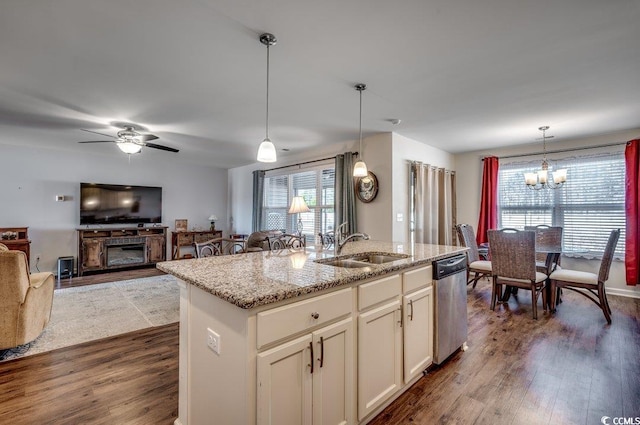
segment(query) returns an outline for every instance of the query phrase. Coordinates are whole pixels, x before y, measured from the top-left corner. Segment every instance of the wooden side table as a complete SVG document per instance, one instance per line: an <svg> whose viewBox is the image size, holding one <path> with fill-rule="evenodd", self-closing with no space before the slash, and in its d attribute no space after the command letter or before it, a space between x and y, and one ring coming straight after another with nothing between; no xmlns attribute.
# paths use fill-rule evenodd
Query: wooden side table
<svg viewBox="0 0 640 425"><path fill-rule="evenodd" d="M0 228L0 243L4 244L11 250L17 250L25 252L27 259L28 265L30 265L30 244L31 242L28 238L28 227L18 227L14 228ZM10 233L16 235L15 239L4 239L4 237L8 237Z"/></svg>
<svg viewBox="0 0 640 425"><path fill-rule="evenodd" d="M187 258L189 258L181 255L181 248L187 248L185 247L193 248L193 244L207 241L216 238L222 238L222 230L216 230L212 231L188 231L172 232L171 244L172 244L172 260Z"/></svg>

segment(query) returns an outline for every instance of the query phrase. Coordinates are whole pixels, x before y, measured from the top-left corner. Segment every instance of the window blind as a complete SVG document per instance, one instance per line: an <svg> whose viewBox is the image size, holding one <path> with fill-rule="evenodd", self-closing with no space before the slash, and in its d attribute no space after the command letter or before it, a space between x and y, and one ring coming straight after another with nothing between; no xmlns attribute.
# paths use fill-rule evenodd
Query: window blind
<svg viewBox="0 0 640 425"><path fill-rule="evenodd" d="M334 229L334 205L335 201L334 192L335 173L333 163L286 172L281 170L276 174L266 175L264 182L264 191L263 214L260 228L264 230L279 229L291 234L297 231L298 216L302 219L303 227L303 235L307 239L307 243L313 243L317 234L326 232ZM289 207L294 196L302 196L311 212L296 214L288 214Z"/></svg>
<svg viewBox="0 0 640 425"><path fill-rule="evenodd" d="M568 170L568 180L563 187L556 189L531 190L524 183L523 173L540 169L541 160L500 164L498 180L498 207L499 227L509 227L521 229L526 225L538 225L543 224L563 227L563 249L567 254L588 258L601 258L611 230L620 228L621 232L620 240L624 242L625 222L625 201L624 196L625 168L623 152L566 158L550 161L550 168L557 169L564 168ZM614 257L622 260L624 253L624 243L618 243Z"/></svg>

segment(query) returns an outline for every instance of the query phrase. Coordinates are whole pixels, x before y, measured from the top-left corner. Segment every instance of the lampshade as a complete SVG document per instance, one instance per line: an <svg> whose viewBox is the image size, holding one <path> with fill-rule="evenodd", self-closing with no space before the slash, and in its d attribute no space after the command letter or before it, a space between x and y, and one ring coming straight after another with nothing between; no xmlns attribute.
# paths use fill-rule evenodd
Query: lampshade
<svg viewBox="0 0 640 425"><path fill-rule="evenodd" d="M296 196L294 197L293 197L291 205L289 210L288 213L292 214L297 213L310 212L310 210L307 205L302 196Z"/></svg>
<svg viewBox="0 0 640 425"><path fill-rule="evenodd" d="M270 163L272 162L276 162L277 158L276 150L274 145L269 138L269 72L270 68L269 63L269 47L275 45L277 41L276 37L272 34L268 33L261 34L259 39L262 44L266 45L267 49L267 61L266 84L266 115L265 138L258 148L257 161Z"/></svg>
<svg viewBox="0 0 640 425"><path fill-rule="evenodd" d="M356 84L355 89L359 92L360 106L359 129L359 150L358 154L361 158L354 164L353 175L355 177L364 177L368 175L368 172L366 164L363 159L362 142L362 93L366 88L366 84Z"/></svg>
<svg viewBox="0 0 640 425"><path fill-rule="evenodd" d="M216 221L218 220L217 216L213 215L212 215L207 219L210 221Z"/></svg>
<svg viewBox="0 0 640 425"><path fill-rule="evenodd" d="M128 154L133 154L138 153L142 150L142 145L135 143L131 141L118 141L117 144L121 151Z"/></svg>
<svg viewBox="0 0 640 425"><path fill-rule="evenodd" d="M257 158L258 162L263 162L268 163L277 161L276 149L273 143L267 138L260 144L258 151Z"/></svg>
<svg viewBox="0 0 640 425"><path fill-rule="evenodd" d="M356 177L364 177L368 175L368 172L367 167L364 161L362 160L358 160L354 165L353 176Z"/></svg>

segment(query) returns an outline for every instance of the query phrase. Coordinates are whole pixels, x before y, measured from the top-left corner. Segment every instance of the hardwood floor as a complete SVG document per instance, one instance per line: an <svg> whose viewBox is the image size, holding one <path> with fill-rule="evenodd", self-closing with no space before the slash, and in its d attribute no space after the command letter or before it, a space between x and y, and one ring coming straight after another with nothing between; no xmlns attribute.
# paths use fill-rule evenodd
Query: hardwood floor
<svg viewBox="0 0 640 425"><path fill-rule="evenodd" d="M640 300L610 296L614 324L608 326L600 310L586 299L574 293L566 294L556 314L540 313L538 321L532 320L529 294L526 290L518 299L513 297L507 306L499 305L495 312L489 311L490 291L487 280L481 280L475 290L469 289L469 350L456 353L441 367L436 367L376 418L370 424L550 424L600 424L602 416L640 418ZM0 423L23 424L171 424L177 415L178 373L178 324L173 324L96 341L11 361L0 363Z"/></svg>
<svg viewBox="0 0 640 425"><path fill-rule="evenodd" d="M16 425L95 424L146 424L171 425L177 416L178 374L178 323L147 329L5 362L0 363L0 423Z"/></svg>
<svg viewBox="0 0 640 425"><path fill-rule="evenodd" d="M74 277L67 279L56 280L56 288L64 288L118 281L123 280L140 278L153 276L164 275L165 273L154 267L145 267L143 268L139 268L115 272L87 274L81 277Z"/></svg>
<svg viewBox="0 0 640 425"><path fill-rule="evenodd" d="M498 305L495 312L489 310L490 284L482 279L475 290L469 290L469 322L468 351L455 353L444 366L434 369L378 416L371 424L523 424L601 424L602 416L640 418L640 300L609 296L614 322L609 326L599 308L578 294L568 293L554 315L544 312L536 321L531 318L530 292L526 291L519 295L520 301L512 296L508 305Z"/></svg>

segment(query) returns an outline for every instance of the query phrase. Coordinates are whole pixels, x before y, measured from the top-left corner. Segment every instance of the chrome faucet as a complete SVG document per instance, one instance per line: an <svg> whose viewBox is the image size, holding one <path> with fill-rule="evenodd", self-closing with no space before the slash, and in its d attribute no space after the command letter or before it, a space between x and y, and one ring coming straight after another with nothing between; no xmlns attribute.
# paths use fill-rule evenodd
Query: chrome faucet
<svg viewBox="0 0 640 425"><path fill-rule="evenodd" d="M361 237L365 240L369 240L369 235L368 235L364 233L354 233L347 236L343 239L336 240L335 245L335 251L336 255L340 254L342 249L347 242L357 237Z"/></svg>

